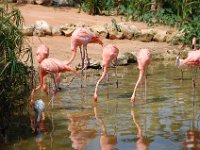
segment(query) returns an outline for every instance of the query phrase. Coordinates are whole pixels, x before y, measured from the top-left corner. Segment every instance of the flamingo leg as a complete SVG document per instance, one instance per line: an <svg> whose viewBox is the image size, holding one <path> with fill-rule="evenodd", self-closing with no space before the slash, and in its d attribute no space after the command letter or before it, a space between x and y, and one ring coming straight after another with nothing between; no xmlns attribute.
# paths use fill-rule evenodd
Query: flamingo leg
<svg viewBox="0 0 200 150"><path fill-rule="evenodd" d="M90 64L90 62L87 50L87 47L85 47L85 50L87 62L87 68Z"/></svg>
<svg viewBox="0 0 200 150"><path fill-rule="evenodd" d="M54 74L50 74L52 79L53 79L54 85L53 89L52 90L52 97L50 101L49 102L47 108L51 102L52 104L52 109L54 105L53 106L55 96L57 91L57 87L56 80Z"/></svg>
<svg viewBox="0 0 200 150"><path fill-rule="evenodd" d="M195 67L193 72L192 83L193 88L197 87L196 86L196 82L197 74L197 67Z"/></svg>
<svg viewBox="0 0 200 150"><path fill-rule="evenodd" d="M84 62L83 53L84 49L83 47L83 52L81 47L80 45L80 50L81 60L81 64L82 74L83 76L83 72Z"/></svg>
<svg viewBox="0 0 200 150"><path fill-rule="evenodd" d="M58 90L59 89L60 89L59 85L60 87L61 77L61 73L57 73L59 74L56 74L55 82L56 82Z"/></svg>
<svg viewBox="0 0 200 150"><path fill-rule="evenodd" d="M115 65L115 72L116 84L117 89L118 87L118 82L117 69L117 65ZM117 62L117 59L116 60Z"/></svg>
<svg viewBox="0 0 200 150"><path fill-rule="evenodd" d="M100 83L105 77L108 71L107 66L104 66L104 70L102 74L102 75L98 81L96 85L94 94L93 99L94 101L98 101L97 100L98 86Z"/></svg>
<svg viewBox="0 0 200 150"><path fill-rule="evenodd" d="M183 70L181 68L181 80L183 80Z"/></svg>
<svg viewBox="0 0 200 150"><path fill-rule="evenodd" d="M82 66L82 70L84 68L85 70L85 58L86 52L86 48L87 47L83 46L83 58L82 62L83 62Z"/></svg>
<svg viewBox="0 0 200 150"><path fill-rule="evenodd" d="M35 91L39 90L43 85L44 81L44 76L41 71L40 69L40 83L36 88L32 90L31 96L31 100L30 103L31 107L33 107L34 99L34 95Z"/></svg>
<svg viewBox="0 0 200 150"><path fill-rule="evenodd" d="M147 94L146 96L147 90L147 73L145 69L145 104L147 101L146 102L147 98Z"/></svg>
<svg viewBox="0 0 200 150"><path fill-rule="evenodd" d="M80 45L80 49L81 59L82 63L81 61L82 65L81 63L81 73L83 77L84 74L83 73L84 67L83 69L84 65L83 53ZM83 88L83 78L81 78L81 88Z"/></svg>

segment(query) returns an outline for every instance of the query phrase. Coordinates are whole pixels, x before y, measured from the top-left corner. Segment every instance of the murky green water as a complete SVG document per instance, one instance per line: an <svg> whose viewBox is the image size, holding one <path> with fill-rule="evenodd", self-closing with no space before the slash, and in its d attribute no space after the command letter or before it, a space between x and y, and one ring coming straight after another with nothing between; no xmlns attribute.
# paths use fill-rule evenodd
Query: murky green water
<svg viewBox="0 0 200 150"><path fill-rule="evenodd" d="M111 150L115 149L122 150L131 150L136 149L141 150L145 149L154 150L174 150L189 149L193 147L200 150L200 136L198 131L200 131L199 123L200 109L200 86L198 81L195 90L192 87L191 73L184 73L184 81L178 80L180 74L174 64L164 64L152 62L149 68L147 80L145 87L145 80L139 87L137 93L136 103L134 107L131 106L130 99L138 74L136 69L136 65L132 65L118 68L119 88L116 88L115 80L114 69L109 69L109 81L101 83L99 87L99 96L98 103L94 106L92 98L95 85L101 71L95 71L87 72L87 87L81 89L79 80L76 77L69 87L66 86L67 82L62 82L62 90L56 94L53 111L50 105L46 113L46 118L44 125L46 132L41 132L37 135L32 134L30 127L24 129L20 134L15 132L9 133L8 144L1 146L2 150L16 149L17 150L49 149L60 150L67 149L102 150ZM34 98L43 98L48 105L49 98L41 92Z"/></svg>

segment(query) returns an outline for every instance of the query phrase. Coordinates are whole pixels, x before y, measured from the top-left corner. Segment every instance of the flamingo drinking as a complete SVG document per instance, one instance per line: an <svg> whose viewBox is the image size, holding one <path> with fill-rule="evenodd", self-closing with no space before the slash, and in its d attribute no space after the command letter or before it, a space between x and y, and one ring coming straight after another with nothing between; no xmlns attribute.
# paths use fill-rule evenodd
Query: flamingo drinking
<svg viewBox="0 0 200 150"><path fill-rule="evenodd" d="M102 75L98 81L96 85L94 95L93 97L94 101L98 101L97 100L98 86L100 83L105 77L108 71L108 67L109 65L112 61L117 59L119 53L119 49L115 46L111 44L108 45L104 47L103 48L102 59L103 57L103 64L104 70Z"/></svg>
<svg viewBox="0 0 200 150"><path fill-rule="evenodd" d="M131 98L131 102L135 102L136 95L136 91L138 86L141 81L144 74L146 75L146 73L149 63L150 65L151 57L150 50L148 49L141 49L138 54L137 57L138 66L139 72L139 76L135 86L134 91Z"/></svg>

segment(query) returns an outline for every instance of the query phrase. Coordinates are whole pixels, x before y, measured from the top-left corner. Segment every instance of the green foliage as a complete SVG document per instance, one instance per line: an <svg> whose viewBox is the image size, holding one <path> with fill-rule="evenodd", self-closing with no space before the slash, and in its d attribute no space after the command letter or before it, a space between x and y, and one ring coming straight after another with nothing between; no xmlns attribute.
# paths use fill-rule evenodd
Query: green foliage
<svg viewBox="0 0 200 150"><path fill-rule="evenodd" d="M200 16L200 0L180 0L182 1L173 0L167 1L169 0L142 0L144 1L138 0L134 0L130 1L128 0L124 0L122 5L120 8L120 13L123 14L129 19L140 21L147 23L149 25L158 25L158 24L171 26L176 28L180 30L184 33L184 37L181 38L181 41L185 44L191 44L191 40L193 36L200 38L199 31L200 22L198 20ZM156 12L151 12L151 7L150 7L153 2L156 2L158 8L158 4L162 7L156 10Z"/></svg>
<svg viewBox="0 0 200 150"><path fill-rule="evenodd" d="M94 15L101 14L101 12L103 9L106 2L106 0L86 0L83 2L83 6L82 6L84 11L89 13L90 15Z"/></svg>
<svg viewBox="0 0 200 150"><path fill-rule="evenodd" d="M8 114L8 110L14 110L25 102L23 96L28 93L31 82L29 74L30 74L30 68L27 64L32 64L32 52L30 46L24 47L24 36L21 30L23 25L23 19L18 9L8 9L7 5L3 5L6 7L0 7L0 50L1 48L0 55L0 96L1 94L0 101L0 110L1 114L6 111Z"/></svg>
<svg viewBox="0 0 200 150"><path fill-rule="evenodd" d="M121 26L117 25L117 23L115 19L112 19L112 25L115 27L116 31L120 31L120 27Z"/></svg>

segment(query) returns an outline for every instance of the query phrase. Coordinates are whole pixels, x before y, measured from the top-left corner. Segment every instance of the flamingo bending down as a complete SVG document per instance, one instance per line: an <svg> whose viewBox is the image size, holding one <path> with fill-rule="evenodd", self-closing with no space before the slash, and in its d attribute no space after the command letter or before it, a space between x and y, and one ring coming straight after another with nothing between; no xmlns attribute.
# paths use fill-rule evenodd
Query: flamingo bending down
<svg viewBox="0 0 200 150"><path fill-rule="evenodd" d="M146 75L146 73L149 63L150 65L151 57L150 50L148 49L141 49L138 54L137 57L138 66L139 72L139 76L135 86L134 91L131 98L131 102L134 102L135 100L136 95L136 91L138 86L141 81L144 74Z"/></svg>
<svg viewBox="0 0 200 150"><path fill-rule="evenodd" d="M188 68L192 66L200 66L200 50L195 50L197 51L190 51L188 54L187 58L182 61L179 65L178 68L180 69L182 65L186 65Z"/></svg>
<svg viewBox="0 0 200 150"><path fill-rule="evenodd" d="M46 84L44 82L44 77L48 74L57 75L56 82L57 83L54 83L59 85L61 79L60 78L60 73L62 73L68 71L75 73L79 78L79 75L75 69L65 64L64 62L57 59L51 58L46 58L48 57L49 49L48 47L44 45L40 45L37 50L36 54L37 60L40 65L40 83L36 88L32 90L31 97L31 103L30 101L31 106L33 105L34 101L34 92L38 90L44 85L44 92L46 92Z"/></svg>
<svg viewBox="0 0 200 150"><path fill-rule="evenodd" d="M89 65L89 59L87 51L87 47L88 43L97 43L103 46L103 43L101 39L96 35L87 29L82 27L81 28L77 28L73 33L71 37L71 48L72 54L70 59L67 63L68 66L74 59L76 55L77 51L77 46L78 48L79 46L80 50L82 65L82 70L84 67L85 55L86 55L88 63ZM83 51L82 51L81 47L83 46Z"/></svg>
<svg viewBox="0 0 200 150"><path fill-rule="evenodd" d="M182 61L179 65L178 67L180 71L180 68L181 70L182 65L186 65L188 69L189 68L193 66L198 66L199 68L200 64L200 50L195 50L197 51L190 51L188 54L187 58ZM195 83L194 79L192 79L193 85L193 87L195 87Z"/></svg>
<svg viewBox="0 0 200 150"><path fill-rule="evenodd" d="M103 57L103 64L104 70L102 75L98 81L96 85L94 95L93 97L94 101L98 101L97 100L98 86L100 83L105 77L108 71L108 67L110 63L114 60L118 60L117 59L119 53L119 49L115 46L111 44L108 45L103 48L102 59Z"/></svg>

